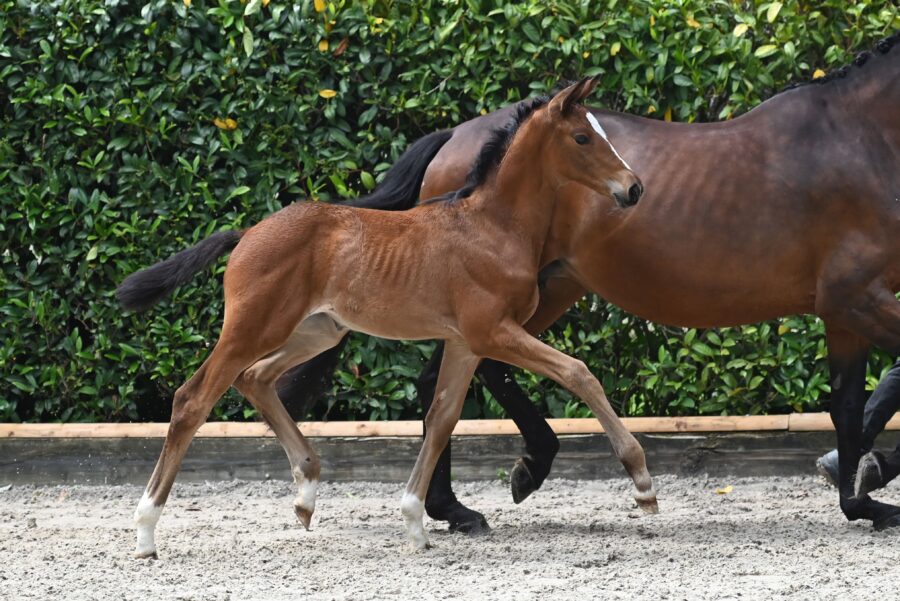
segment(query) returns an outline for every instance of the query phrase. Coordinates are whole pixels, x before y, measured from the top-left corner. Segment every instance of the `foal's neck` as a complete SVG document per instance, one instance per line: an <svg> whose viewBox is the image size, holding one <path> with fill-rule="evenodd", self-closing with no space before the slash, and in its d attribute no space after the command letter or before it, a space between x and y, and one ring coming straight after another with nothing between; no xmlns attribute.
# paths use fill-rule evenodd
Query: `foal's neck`
<svg viewBox="0 0 900 601"><path fill-rule="evenodd" d="M480 215L497 226L500 231L507 233L514 243L521 244L530 261L538 268L543 249L551 230L555 204L553 200L555 193L545 175L540 142L529 145L519 138L528 134L520 132L507 152L496 171L476 192L475 206Z"/></svg>

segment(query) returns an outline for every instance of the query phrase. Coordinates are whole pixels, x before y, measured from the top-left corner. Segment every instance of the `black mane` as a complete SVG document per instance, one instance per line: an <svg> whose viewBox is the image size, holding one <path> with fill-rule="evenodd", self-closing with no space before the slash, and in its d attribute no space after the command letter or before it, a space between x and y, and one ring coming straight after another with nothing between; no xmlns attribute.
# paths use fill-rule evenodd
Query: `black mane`
<svg viewBox="0 0 900 601"><path fill-rule="evenodd" d="M851 71L851 65L845 65L832 71L821 77L801 82L792 82L783 87L778 93L813 84L818 85L824 84L837 79L845 78ZM900 42L900 32L897 32L881 40L875 44L875 50L880 54L887 54L893 46ZM873 52L869 51L864 51L857 54L852 63L852 66L861 67L873 56Z"/></svg>
<svg viewBox="0 0 900 601"><path fill-rule="evenodd" d="M538 97L521 102L516 108L514 116L505 126L493 130L490 136L481 148L467 175L465 187L429 200L427 202L451 201L469 197L479 186L483 185L489 176L497 167L505 155L514 136L523 123L539 108L547 104L553 95Z"/></svg>

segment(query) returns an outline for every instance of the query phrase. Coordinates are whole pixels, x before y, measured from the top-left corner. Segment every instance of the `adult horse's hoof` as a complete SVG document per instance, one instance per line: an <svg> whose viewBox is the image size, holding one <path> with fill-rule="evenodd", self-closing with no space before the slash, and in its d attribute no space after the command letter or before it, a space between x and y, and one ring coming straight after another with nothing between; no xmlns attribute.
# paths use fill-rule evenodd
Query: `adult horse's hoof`
<svg viewBox="0 0 900 601"><path fill-rule="evenodd" d="M900 513L887 517L879 521L874 522L873 526L876 531L883 531L895 528L900 527Z"/></svg>
<svg viewBox="0 0 900 601"><path fill-rule="evenodd" d="M135 552L133 557L136 559L147 559L158 560L158 555L155 549L151 551Z"/></svg>
<svg viewBox="0 0 900 601"><path fill-rule="evenodd" d="M426 512L433 520L449 522L449 531L473 535L483 534L491 530L483 515L466 507L454 498L448 499L444 498L439 503L430 498L426 503Z"/></svg>
<svg viewBox="0 0 900 601"><path fill-rule="evenodd" d="M449 531L453 532L457 532L470 535L477 535L489 533L491 530L484 516L477 512L471 511L472 516L463 521L455 521L451 520L449 524Z"/></svg>
<svg viewBox="0 0 900 601"><path fill-rule="evenodd" d="M534 492L538 487L525 460L520 457L516 462L510 474L510 486L514 503L519 504Z"/></svg>
<svg viewBox="0 0 900 601"><path fill-rule="evenodd" d="M871 492L884 486L883 476L881 462L877 452L869 452L861 457L858 466L854 486L854 494L857 498L861 498Z"/></svg>

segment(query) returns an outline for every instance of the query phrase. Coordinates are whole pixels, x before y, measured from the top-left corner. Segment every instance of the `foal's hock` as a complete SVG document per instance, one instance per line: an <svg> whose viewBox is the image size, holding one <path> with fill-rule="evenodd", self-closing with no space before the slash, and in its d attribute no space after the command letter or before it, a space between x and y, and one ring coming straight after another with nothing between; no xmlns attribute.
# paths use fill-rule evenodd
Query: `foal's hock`
<svg viewBox="0 0 900 601"><path fill-rule="evenodd" d="M445 348L433 405L426 418L427 434L400 505L411 542L418 549L428 545L423 525L423 500L437 460L459 418L466 391L477 364L486 356L553 378L587 403L601 422L617 455L635 483L637 503L649 512L657 511L656 498L642 448L613 412L601 386L584 364L540 342L522 328L538 303L537 276L540 268L557 259L565 242L549 236L557 219L572 224L587 205L610 211L625 210L639 200L641 183L608 142L601 125L580 104L597 83L586 78L549 99L539 99L522 107L513 121L484 144L463 189L406 212L387 212L315 203L299 203L285 208L242 233L222 233L126 279L117 291L125 307L141 309L152 305L220 255L233 249L225 275L225 316L220 338L207 360L175 394L171 422L161 455L136 512L138 557L156 556L154 529L190 441L219 398L232 384L249 400L275 432L288 457L298 489L293 509L308 529L314 509L320 466L316 453L289 416L274 391L275 380L288 369L334 346L351 330L394 339L443 339Z"/></svg>

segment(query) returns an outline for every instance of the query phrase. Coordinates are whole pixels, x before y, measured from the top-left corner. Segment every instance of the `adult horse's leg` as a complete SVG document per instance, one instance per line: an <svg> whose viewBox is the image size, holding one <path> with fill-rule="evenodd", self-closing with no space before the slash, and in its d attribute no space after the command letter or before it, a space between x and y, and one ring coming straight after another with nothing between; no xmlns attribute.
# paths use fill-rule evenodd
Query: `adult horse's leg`
<svg viewBox="0 0 900 601"><path fill-rule="evenodd" d="M309 529L311 518L315 507L316 493L320 472L320 461L313 447L305 438L276 394L274 385L277 378L292 366L309 359L337 344L348 331L339 326L329 317L320 313L304 320L294 331L289 339L281 348L255 363L243 372L235 382L235 386L254 406L273 430L283 447L290 463L293 477L298 487L298 494L293 503L295 513L305 528Z"/></svg>
<svg viewBox="0 0 900 601"><path fill-rule="evenodd" d="M647 468L643 449L631 433L627 430L610 405L602 386L582 362L556 350L529 334L525 329L511 321L498 325L494 332L479 342L479 346L475 349L478 354L501 360L552 379L572 392L587 404L601 423L615 453L632 479L637 490L634 497L640 507L649 513L656 513L658 509L656 494Z"/></svg>
<svg viewBox="0 0 900 601"><path fill-rule="evenodd" d="M855 472L859 462L863 440L862 432L865 397L864 393L866 362L870 341L895 353L900 347L900 304L879 278L874 278L869 286L853 286L861 275L867 276L862 262L857 262L861 267L845 270L845 278L832 278L833 285L823 285L817 307L825 317L832 385L831 417L837 433L839 461L839 491L841 508L848 520L869 519L877 530L900 526L900 507L877 502L864 495L854 496Z"/></svg>
<svg viewBox="0 0 900 601"><path fill-rule="evenodd" d="M539 488L548 475L560 445L557 436L527 395L515 381L510 366L493 360L484 360L475 373L516 424L524 439L526 454L517 460L510 473L510 486L514 502L518 504Z"/></svg>
<svg viewBox="0 0 900 601"><path fill-rule="evenodd" d="M489 526L484 516L478 512L468 508L458 501L452 489L451 478L451 442L448 440L436 463L425 498L425 509L431 519L449 522L449 530L472 534L477 534L489 531ZM418 380L417 392L425 417L430 413L438 381L438 376L444 353L444 342L439 342ZM427 437L427 423L424 433Z"/></svg>
<svg viewBox="0 0 900 601"><path fill-rule="evenodd" d="M333 375L342 352L346 344L347 337L343 337L338 344L301 364L297 365L280 376L275 384L278 396L294 421L305 421L313 406L324 396L332 381Z"/></svg>
<svg viewBox="0 0 900 601"><path fill-rule="evenodd" d="M841 510L849 520L869 519L877 530L900 525L900 508L875 501L865 495L857 498L854 494L854 476L861 453L863 415L865 400L865 379L868 344L863 338L841 327L826 323L829 355L829 363L832 394L830 413L836 430L839 459L839 481L838 486Z"/></svg>
<svg viewBox="0 0 900 601"><path fill-rule="evenodd" d="M407 532L414 548L420 549L426 547L428 543L423 524L424 502L438 457L446 447L453 429L459 418L468 388L479 358L472 354L465 344L456 341L445 343L436 389L435 399L425 418L425 438L401 502L401 510L407 525Z"/></svg>

